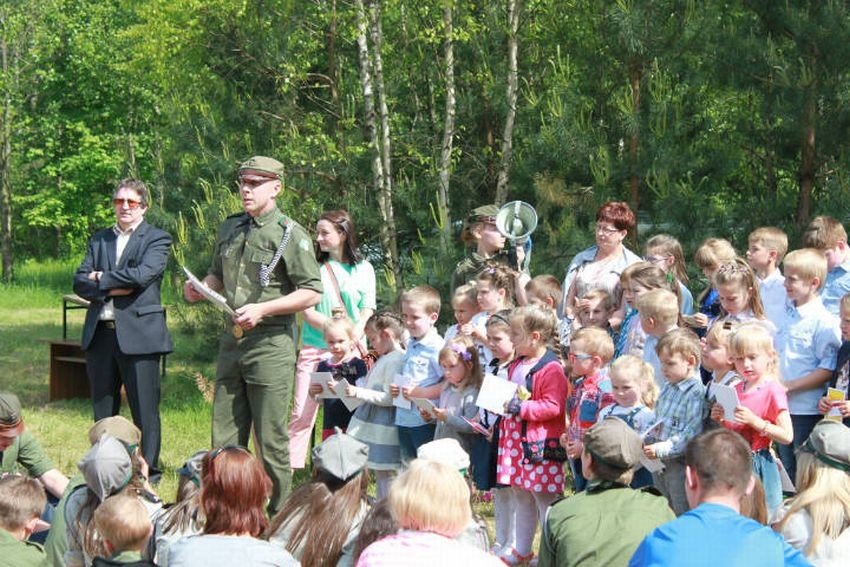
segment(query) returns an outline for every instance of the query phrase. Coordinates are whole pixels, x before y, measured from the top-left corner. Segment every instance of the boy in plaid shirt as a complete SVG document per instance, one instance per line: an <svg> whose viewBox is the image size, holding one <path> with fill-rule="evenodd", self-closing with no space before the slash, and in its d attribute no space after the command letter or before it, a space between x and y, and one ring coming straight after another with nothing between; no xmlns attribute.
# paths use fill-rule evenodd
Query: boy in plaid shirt
<svg viewBox="0 0 850 567"><path fill-rule="evenodd" d="M678 516L690 509L685 492L684 455L686 444L702 431L705 390L699 375L700 355L700 345L698 337L688 329L677 329L666 334L660 339L656 348L665 381L655 409L656 416L663 424L660 430L659 441L645 446L644 453L649 458L661 460L665 469L653 474L654 484L668 500L672 509Z"/></svg>

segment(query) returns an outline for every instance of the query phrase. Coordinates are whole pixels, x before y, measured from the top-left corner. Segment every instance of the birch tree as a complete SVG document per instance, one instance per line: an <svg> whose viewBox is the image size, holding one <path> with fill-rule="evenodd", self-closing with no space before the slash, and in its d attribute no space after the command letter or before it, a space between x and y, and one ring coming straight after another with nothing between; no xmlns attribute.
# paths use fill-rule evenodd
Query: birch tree
<svg viewBox="0 0 850 567"><path fill-rule="evenodd" d="M453 8L452 1L447 1L443 8L443 31L444 35L443 50L443 73L445 77L445 110L443 131L438 172L439 183L438 200L438 209L441 243L441 247L444 253L448 250L448 242L451 235L451 226L449 222L450 198L450 180L452 168L452 160L453 142L455 130L456 100L454 71Z"/></svg>
<svg viewBox="0 0 850 567"><path fill-rule="evenodd" d="M503 204L507 198L509 178L513 156L513 133L517 109L518 83L518 39L519 17L521 6L521 0L508 0L507 4L508 14L508 27L507 50L508 68L506 97L507 109L502 136L501 149L501 156L498 174L495 201L497 205Z"/></svg>
<svg viewBox="0 0 850 567"><path fill-rule="evenodd" d="M389 121L383 77L382 61L380 55L381 36L380 23L380 9L374 1L370 6L368 16L363 0L355 0L357 27L357 44L361 87L364 109L364 123L372 152L372 174L382 221L381 228L381 242L388 272L393 276L396 286L402 283L402 274L398 256L395 222L392 198L391 165L390 156ZM373 47L371 55L367 36L371 36Z"/></svg>

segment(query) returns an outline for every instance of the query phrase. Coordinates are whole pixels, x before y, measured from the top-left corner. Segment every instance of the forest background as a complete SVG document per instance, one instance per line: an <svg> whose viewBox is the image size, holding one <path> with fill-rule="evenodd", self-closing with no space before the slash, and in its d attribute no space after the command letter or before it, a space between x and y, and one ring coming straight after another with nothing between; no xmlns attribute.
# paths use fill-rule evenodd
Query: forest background
<svg viewBox="0 0 850 567"><path fill-rule="evenodd" d="M21 394L29 423L65 472L71 472L84 449L91 408L86 400L47 403L47 340L61 338L60 302L92 231L114 222L109 197L119 179L132 175L147 181L154 197L147 219L176 236L164 294L176 346L163 387L164 461L170 471L208 441L209 409L199 389L208 393L220 316L202 307L187 308L180 299L180 263L204 274L220 219L241 209L234 185L238 163L255 153L275 156L288 168L280 207L309 229L324 209L347 208L357 222L360 241L378 273L379 303L390 304L401 287L428 282L446 293L451 272L464 252L457 236L464 217L475 205L521 199L533 204L539 213L531 270L561 277L570 258L593 241L592 223L598 206L609 199L627 200L638 213L641 231L629 245L639 253L645 235L665 231L682 240L688 259L701 238L723 235L743 249L749 230L764 224L784 228L795 246L800 228L815 214L827 213L847 222L850 199L850 41L850 1L477 0L1 0L0 7L0 386ZM77 337L82 317L72 316L68 337Z"/></svg>
<svg viewBox="0 0 850 567"><path fill-rule="evenodd" d="M179 263L204 273L219 220L241 209L234 189L237 163L256 153L278 157L287 169L281 208L309 228L324 209L347 208L356 221L361 242L379 274L379 301L390 304L401 287L426 282L445 292L451 271L463 252L458 235L465 214L479 204L521 199L536 206L541 224L534 236L532 272L561 275L570 258L592 241L591 225L598 205L610 199L627 200L638 213L642 233L666 231L682 239L688 256L701 238L724 235L740 247L754 226L777 225L795 237L812 215L823 211L846 220L850 175L848 168L850 2L836 1L760 1L399 0L7 0L0 5L0 247L3 282L14 282L16 267L27 261L80 260L89 234L113 220L108 196L121 177L139 177L150 184L153 204L147 218L176 236L169 284L179 287Z"/></svg>

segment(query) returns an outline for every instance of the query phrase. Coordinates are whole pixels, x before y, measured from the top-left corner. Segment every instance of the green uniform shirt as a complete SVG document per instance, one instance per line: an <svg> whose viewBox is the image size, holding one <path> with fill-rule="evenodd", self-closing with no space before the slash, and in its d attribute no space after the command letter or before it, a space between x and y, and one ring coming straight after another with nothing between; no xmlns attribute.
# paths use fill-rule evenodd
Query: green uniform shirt
<svg viewBox="0 0 850 567"><path fill-rule="evenodd" d="M540 543L539 567L625 567L644 537L658 526L675 518L665 498L610 482L592 481L584 492L556 501L548 510Z"/></svg>
<svg viewBox="0 0 850 567"><path fill-rule="evenodd" d="M20 473L22 468L31 478L38 478L55 467L33 435L26 428L15 440L14 443L2 452L2 465L0 465L0 473Z"/></svg>
<svg viewBox="0 0 850 567"><path fill-rule="evenodd" d="M65 518L65 506L69 496L75 489L81 486L85 486L85 480L80 472L72 476L63 495L56 506L51 523L51 528L45 541L44 548L46 555L46 565L53 567L65 567L64 554L68 546L66 525Z"/></svg>
<svg viewBox="0 0 850 567"><path fill-rule="evenodd" d="M228 217L220 227L209 272L224 283L224 295L231 307L235 309L250 303L259 303L276 299L299 289L308 289L322 293L321 279L311 240L305 229L282 213L278 208L274 209L255 218L245 213ZM290 232L289 240L282 255L269 276L269 284L264 288L260 282L260 267L271 264L280 245L287 227ZM263 318L261 325L282 325L291 321L290 314Z"/></svg>
<svg viewBox="0 0 850 567"><path fill-rule="evenodd" d="M7 567L43 567L45 564L45 555L40 545L30 542L17 540L8 532L0 528L0 560L0 564Z"/></svg>
<svg viewBox="0 0 850 567"><path fill-rule="evenodd" d="M511 262L511 255L507 249L502 249L493 256L486 258L474 251L458 263L453 274L451 290L452 294L456 288L474 281L478 275L488 262L492 262L502 264L515 271L517 270L516 261Z"/></svg>

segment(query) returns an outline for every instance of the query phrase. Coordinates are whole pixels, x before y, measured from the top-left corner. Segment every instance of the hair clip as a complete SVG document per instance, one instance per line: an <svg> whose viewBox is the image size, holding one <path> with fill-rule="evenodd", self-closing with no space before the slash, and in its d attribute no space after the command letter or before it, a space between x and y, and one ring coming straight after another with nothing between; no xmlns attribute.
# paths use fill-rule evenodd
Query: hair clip
<svg viewBox="0 0 850 567"><path fill-rule="evenodd" d="M449 348L457 354L460 358L466 362L471 362L472 358L472 354L465 348L460 345L456 344L449 344Z"/></svg>
<svg viewBox="0 0 850 567"><path fill-rule="evenodd" d="M727 273L731 274L740 273L748 273L751 269L733 262L723 264L718 268L717 273Z"/></svg>

